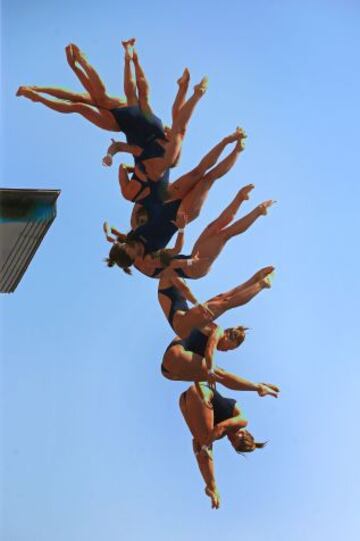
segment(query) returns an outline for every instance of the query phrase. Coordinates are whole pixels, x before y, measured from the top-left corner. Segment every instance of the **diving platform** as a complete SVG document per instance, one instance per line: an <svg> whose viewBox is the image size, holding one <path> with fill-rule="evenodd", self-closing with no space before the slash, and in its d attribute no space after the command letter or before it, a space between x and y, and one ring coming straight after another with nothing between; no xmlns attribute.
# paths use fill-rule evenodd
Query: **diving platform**
<svg viewBox="0 0 360 541"><path fill-rule="evenodd" d="M56 202L61 190L21 189L0 188L0 292L5 293L14 292L57 214Z"/></svg>

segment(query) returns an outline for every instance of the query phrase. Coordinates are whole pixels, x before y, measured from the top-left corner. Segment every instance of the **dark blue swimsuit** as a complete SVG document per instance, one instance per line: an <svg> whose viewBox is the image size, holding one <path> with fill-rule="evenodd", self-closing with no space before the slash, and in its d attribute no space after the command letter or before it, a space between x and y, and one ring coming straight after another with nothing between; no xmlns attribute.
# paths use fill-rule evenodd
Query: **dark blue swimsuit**
<svg viewBox="0 0 360 541"><path fill-rule="evenodd" d="M193 277L189 277L182 268L173 268L172 266L172 269L177 275L178 276L182 278L189 278L191 279ZM192 259L192 255L186 255L180 254L173 257L172 260L185 260ZM149 277L156 278L158 277L160 273L164 270L165 267L159 267L158 269L157 267Z"/></svg>
<svg viewBox="0 0 360 541"><path fill-rule="evenodd" d="M149 219L153 219L159 211L159 207L162 206L167 195L167 189L169 182L169 170L166 170L162 177L155 182L149 179L145 180L139 179L135 172L131 180L136 180L140 185L139 190L135 197L131 199L131 201L144 207L147 212ZM145 197L138 199L142 192L149 188L149 193Z"/></svg>
<svg viewBox="0 0 360 541"><path fill-rule="evenodd" d="M132 106L121 107L110 110L124 135L125 134L128 144L138 146L143 149L142 155L135 159L135 162L156 157L162 157L164 154L164 148L155 139L166 139L162 123L160 119L152 113L146 113L142 111L138 105Z"/></svg>
<svg viewBox="0 0 360 541"><path fill-rule="evenodd" d="M159 289L157 293L162 294L169 298L171 302L169 314L167 318L173 330L175 330L173 326L173 321L175 314L178 310L184 311L188 311L189 309L186 299L177 287L173 286L163 289Z"/></svg>
<svg viewBox="0 0 360 541"><path fill-rule="evenodd" d="M174 341L169 345L168 349L174 345L179 344L183 346L185 350L190 351L204 358L207 344L209 337L197 329L194 329L185 339Z"/></svg>
<svg viewBox="0 0 360 541"><path fill-rule="evenodd" d="M166 350L167 351L172 347L178 345L182 345L186 351L190 351L202 357L204 357L209 336L205 335L197 329L194 329L188 336L186 339L180 340L175 340L171 342ZM214 423L215 425L234 416L234 408L236 403L236 399L227 398L223 397L218 391L213 390L213 397L211 401L214 413ZM165 376L170 372L162 365L161 368L162 372ZM183 394L186 398L186 390Z"/></svg>
<svg viewBox="0 0 360 541"><path fill-rule="evenodd" d="M127 240L141 242L144 247L144 255L157 251L166 247L170 240L177 230L177 226L172 222L176 220L178 209L181 203L181 199L163 204L154 208L154 213L150 220L145 224L138 227L127 235Z"/></svg>
<svg viewBox="0 0 360 541"><path fill-rule="evenodd" d="M211 401L213 406L214 418L214 425L226 420L234 416L234 408L236 403L236 399L227 398L223 397L216 389L213 393L213 397Z"/></svg>
<svg viewBox="0 0 360 541"><path fill-rule="evenodd" d="M170 349L175 346L180 345L187 351L193 352L201 357L205 357L205 352L209 337L197 329L193 329L189 335L184 339L176 339L172 341L166 349L165 353ZM165 378L169 372L165 367L163 363L161 366L161 370Z"/></svg>
<svg viewBox="0 0 360 541"><path fill-rule="evenodd" d="M234 410L237 400L223 397L217 390L210 389L213 391L213 396L211 400L211 403L213 407L214 419L214 426L230 418L234 417ZM187 390L181 394L186 402Z"/></svg>
<svg viewBox="0 0 360 541"><path fill-rule="evenodd" d="M128 144L140 146L143 150L140 156L134 156L135 163L145 174L145 169L143 162L148 159L164 156L165 150L157 140L158 139L166 140L161 120L152 113L144 113L137 104L136 106L132 106L113 109L111 111L121 129L125 134ZM161 178L155 182L150 179L143 181L137 177L135 172L132 178L141 184L140 190L136 196L132 201L143 206L149 212L150 219L157 206L162 205L166 197L169 180L169 169L167 169ZM150 188L150 193L144 198L140 200L136 200L140 194L145 188Z"/></svg>

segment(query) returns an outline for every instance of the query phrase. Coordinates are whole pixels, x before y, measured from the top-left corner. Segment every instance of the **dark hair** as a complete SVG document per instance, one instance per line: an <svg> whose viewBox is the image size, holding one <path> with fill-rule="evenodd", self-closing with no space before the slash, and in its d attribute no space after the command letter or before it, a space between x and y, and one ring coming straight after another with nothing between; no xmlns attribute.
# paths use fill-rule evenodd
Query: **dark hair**
<svg viewBox="0 0 360 541"><path fill-rule="evenodd" d="M235 327L224 329L224 333L229 339L237 341L236 342L237 347L240 346L245 339L246 337L246 333L247 327L239 326Z"/></svg>
<svg viewBox="0 0 360 541"><path fill-rule="evenodd" d="M252 452L256 449L264 448L266 446L267 442L256 442L252 434L246 430L242 428L241 432L243 436L237 444L236 448L235 448L238 453L251 452Z"/></svg>
<svg viewBox="0 0 360 541"><path fill-rule="evenodd" d="M105 260L108 267L113 267L115 264L122 268L124 272L130 275L132 274L130 267L135 261L127 254L122 245L116 243L112 245L109 253L109 257Z"/></svg>

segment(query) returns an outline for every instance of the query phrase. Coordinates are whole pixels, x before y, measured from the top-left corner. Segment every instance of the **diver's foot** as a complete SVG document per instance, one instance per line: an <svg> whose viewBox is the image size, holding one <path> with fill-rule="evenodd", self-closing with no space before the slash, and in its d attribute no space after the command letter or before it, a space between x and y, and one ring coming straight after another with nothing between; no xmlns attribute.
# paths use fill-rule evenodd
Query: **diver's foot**
<svg viewBox="0 0 360 541"><path fill-rule="evenodd" d="M260 204L259 207L258 206L261 215L266 215L268 211L268 210L272 205L276 203L277 202L273 200L269 200Z"/></svg>
<svg viewBox="0 0 360 541"><path fill-rule="evenodd" d="M261 284L263 288L271 288L275 275L275 271L273 269L273 271L266 276L266 277L261 280L260 279L260 284Z"/></svg>
<svg viewBox="0 0 360 541"><path fill-rule="evenodd" d="M77 62L81 63L81 59L82 60L86 61L86 57L85 53L83 53L77 45L73 43L69 44L69 45L73 59L74 64L76 62Z"/></svg>
<svg viewBox="0 0 360 541"><path fill-rule="evenodd" d="M224 141L226 144L231 143L237 141L241 141L241 140L246 138L247 136L244 130L238 127L237 127L235 131L229 135L224 138Z"/></svg>
<svg viewBox="0 0 360 541"><path fill-rule="evenodd" d="M201 82L194 86L194 91L195 95L201 96L206 92L208 85L208 77L206 76L201 79Z"/></svg>
<svg viewBox="0 0 360 541"><path fill-rule="evenodd" d="M20 86L17 91L15 95L19 97L24 95L24 91L25 91L30 87L24 86Z"/></svg>
<svg viewBox="0 0 360 541"><path fill-rule="evenodd" d="M19 88L16 94L18 96L22 96L27 98L35 102L39 101L39 97L37 93L29 87L26 87L24 86Z"/></svg>
<svg viewBox="0 0 360 541"><path fill-rule="evenodd" d="M247 138L247 134L246 133L243 129L238 127L236 130L236 139L237 141L236 150L239 152L243 151L245 147L245 139Z"/></svg>
<svg viewBox="0 0 360 541"><path fill-rule="evenodd" d="M125 58L128 60L134 60L136 63L138 60L137 54L134 48L134 46L136 39L134 38L124 41L122 41L122 44L125 50Z"/></svg>
<svg viewBox="0 0 360 541"><path fill-rule="evenodd" d="M253 184L249 184L240 189L238 193L242 200L248 200L249 198L249 194L255 187L255 185Z"/></svg>
<svg viewBox="0 0 360 541"><path fill-rule="evenodd" d="M74 66L74 65L76 61L74 50L74 44L69 43L65 48L66 57L68 62L70 66Z"/></svg>
<svg viewBox="0 0 360 541"><path fill-rule="evenodd" d="M136 38L131 38L127 40L124 40L121 42L123 46L125 49L129 47L131 48L134 47L134 46L136 42Z"/></svg>
<svg viewBox="0 0 360 541"><path fill-rule="evenodd" d="M179 79L177 80L177 84L180 86L184 86L188 84L190 79L190 73L188 69L189 68L185 68L183 73Z"/></svg>
<svg viewBox="0 0 360 541"><path fill-rule="evenodd" d="M272 266L268 266L259 270L256 274L257 281L264 279L273 273L274 273L275 269L276 268Z"/></svg>
<svg viewBox="0 0 360 541"><path fill-rule="evenodd" d="M240 140L247 138L247 135L244 129L238 126L236 129L237 139Z"/></svg>

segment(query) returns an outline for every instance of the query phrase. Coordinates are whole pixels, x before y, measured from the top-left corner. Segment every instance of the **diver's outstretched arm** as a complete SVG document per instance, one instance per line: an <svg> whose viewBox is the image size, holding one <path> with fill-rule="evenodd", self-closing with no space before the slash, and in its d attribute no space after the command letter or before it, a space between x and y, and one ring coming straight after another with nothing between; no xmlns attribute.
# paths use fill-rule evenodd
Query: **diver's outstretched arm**
<svg viewBox="0 0 360 541"><path fill-rule="evenodd" d="M135 145L131 145L127 143L119 141L115 141L112 137L111 141L112 141L107 150L107 154L102 161L103 165L110 167L113 163L113 157L118 153L122 152L126 153L130 153L134 156L139 156L142 151L141 147Z"/></svg>
<svg viewBox="0 0 360 541"><path fill-rule="evenodd" d="M261 398L267 395L277 398L280 391L278 387L272 384L264 383L255 383L248 380L232 373L226 371L221 368L217 367L215 369L216 382L220 383L230 389L240 391L253 391L258 393Z"/></svg>
<svg viewBox="0 0 360 541"><path fill-rule="evenodd" d="M277 386L269 383L255 383L245 379L216 365L213 370L216 383L219 383L230 389L238 391L250 391L257 392L261 398L268 395L277 398L280 391ZM208 370L203 358L194 354L192 362L186 363L174 357L172 358L173 364L177 366L169 370L166 376L169 380L200 382L207 382L209 377Z"/></svg>

